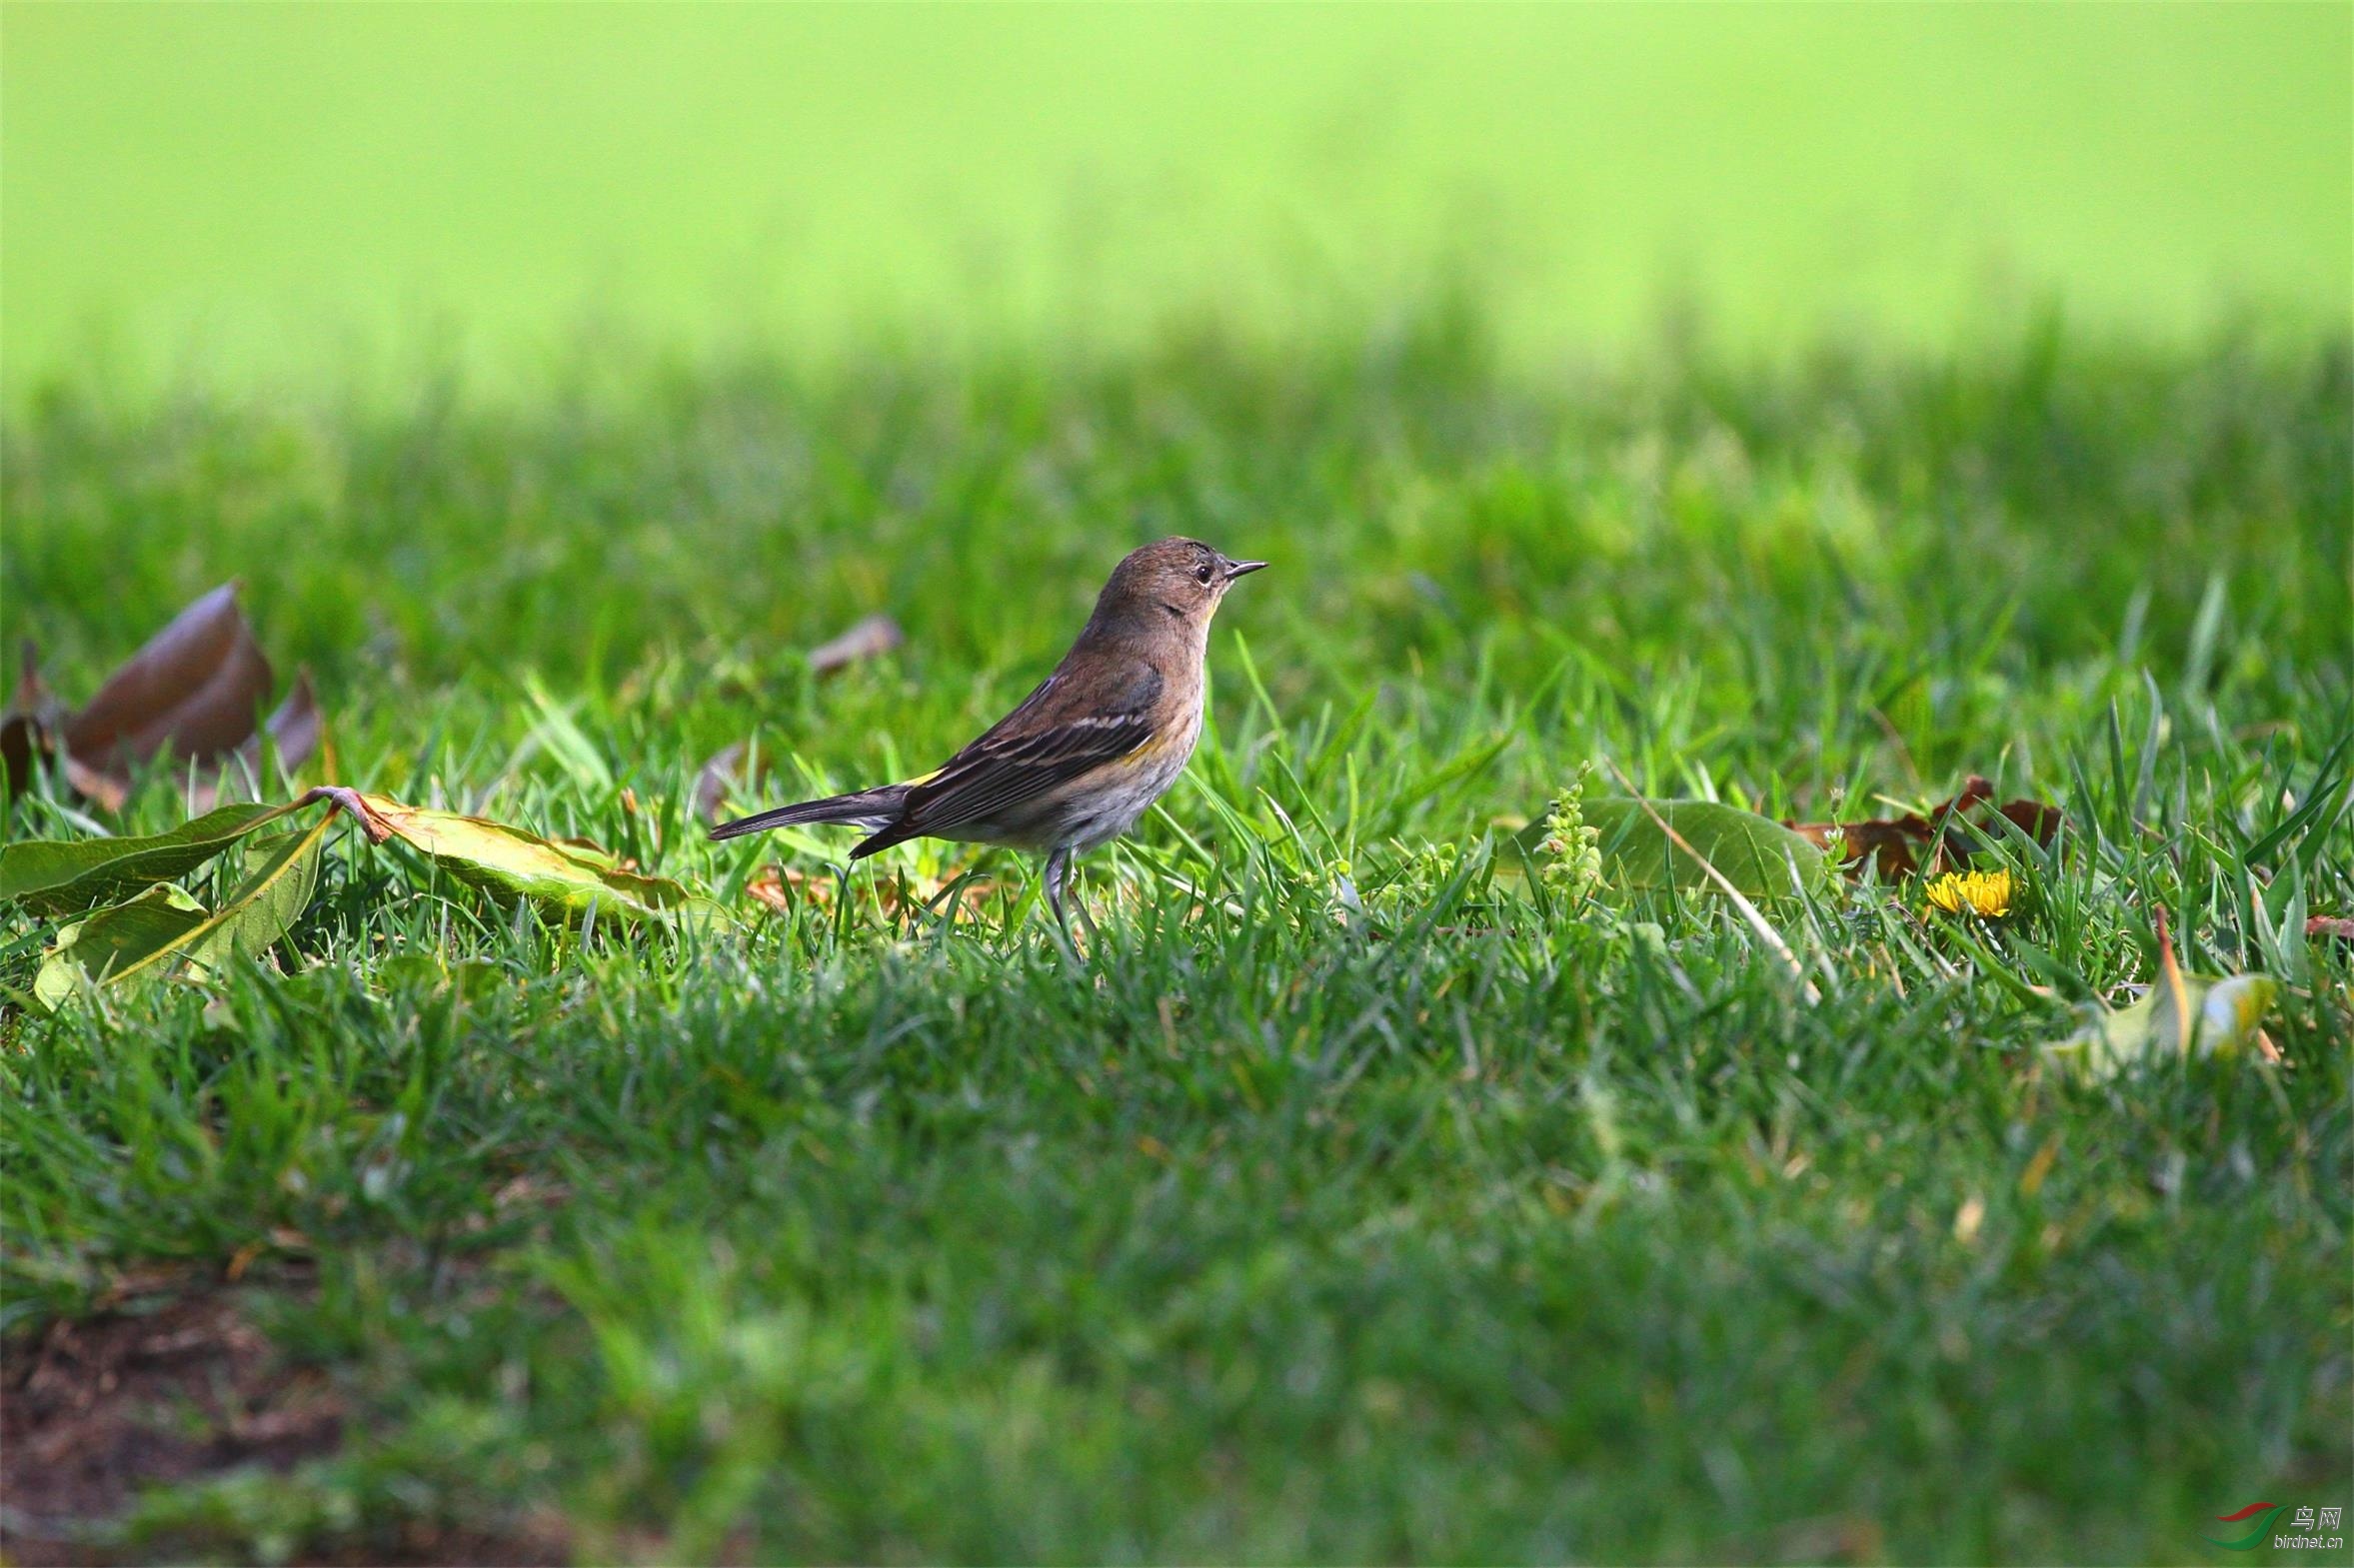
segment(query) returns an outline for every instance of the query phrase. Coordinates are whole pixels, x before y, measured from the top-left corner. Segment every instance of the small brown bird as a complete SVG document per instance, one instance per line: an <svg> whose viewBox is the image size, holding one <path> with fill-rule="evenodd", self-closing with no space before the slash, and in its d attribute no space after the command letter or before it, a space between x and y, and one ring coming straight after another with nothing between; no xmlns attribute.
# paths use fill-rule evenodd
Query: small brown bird
<svg viewBox="0 0 2354 1568"><path fill-rule="evenodd" d="M1194 748L1200 729L1207 628L1231 582L1267 564L1233 560L1195 539L1170 538L1134 551L1116 567L1087 625L1059 666L1024 702L940 769L919 779L776 808L715 826L710 836L723 839L779 826L813 823L855 824L876 830L850 851L854 860L922 835L1045 851L1047 899L1068 942L1064 888L1071 858L1127 832L1181 772Z"/></svg>

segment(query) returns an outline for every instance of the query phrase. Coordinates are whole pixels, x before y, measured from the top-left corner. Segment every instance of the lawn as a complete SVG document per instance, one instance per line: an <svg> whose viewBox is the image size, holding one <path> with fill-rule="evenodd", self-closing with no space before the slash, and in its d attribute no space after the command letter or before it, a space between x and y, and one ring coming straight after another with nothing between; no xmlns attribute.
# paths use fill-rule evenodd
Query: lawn
<svg viewBox="0 0 2354 1568"><path fill-rule="evenodd" d="M2241 1505L2354 1503L2348 943L2302 922L2354 912L2352 346L2255 322L2169 348L2077 333L2042 317L1955 354L1845 347L1756 362L1677 339L1606 365L1529 367L1444 301L1393 326L1279 352L1203 329L1097 356L878 349L828 366L585 353L524 398L123 399L64 380L5 423L5 640L37 639L50 686L80 697L189 600L232 577L280 674L314 672L333 742L301 775L600 842L715 898L723 916L669 925L544 920L339 828L310 908L264 960L33 1008L24 995L56 923L12 910L0 930L9 1558L304 1557L350 1560L2209 1560ZM1024 859L919 843L843 871L844 831L707 844L690 802L705 758L746 741L772 765L746 805L923 771L1015 701L1058 656L1121 552L1175 531L1274 564L1236 589L1212 635L1212 724L1165 807L1079 877L1101 931L1081 964L1056 948ZM1585 792L1708 799L1810 821L1887 816L1949 797L1970 773L2065 813L2050 849L1994 843L2020 890L1998 919L1929 914L1920 878L1823 880L1753 910L1703 891L1551 897L1501 845L1590 765ZM2186 971L2278 977L2269 1045L2085 1078L2039 1048L2162 974L2158 914ZM156 778L115 817L50 784L12 808L12 838L166 829L188 811ZM808 650L874 611L906 629L904 648L821 678ZM975 869L953 924L913 898Z"/></svg>

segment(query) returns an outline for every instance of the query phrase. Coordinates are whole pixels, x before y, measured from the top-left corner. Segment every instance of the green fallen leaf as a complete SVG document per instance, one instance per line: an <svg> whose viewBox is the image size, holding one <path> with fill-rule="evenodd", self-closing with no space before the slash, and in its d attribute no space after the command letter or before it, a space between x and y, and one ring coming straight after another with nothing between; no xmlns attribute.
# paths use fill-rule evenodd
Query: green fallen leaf
<svg viewBox="0 0 2354 1568"><path fill-rule="evenodd" d="M1794 896L1819 874L1824 863L1821 850L1790 829L1765 817L1716 802L1681 800L1645 802L1629 797L1588 797L1579 804L1584 824L1597 831L1602 860L1602 891L1658 891L1670 888L1722 893L1694 856L1703 857L1747 898ZM1549 827L1542 818L1514 836L1526 856L1536 857ZM1684 841L1680 846L1660 824Z"/></svg>
<svg viewBox="0 0 2354 1568"><path fill-rule="evenodd" d="M187 948L192 964L214 967L233 953L256 958L296 923L311 901L317 884L320 856L318 852L335 820L330 811L307 829L270 836L247 845L246 875L206 929L192 938Z"/></svg>
<svg viewBox="0 0 2354 1568"><path fill-rule="evenodd" d="M2044 1052L2088 1079L2098 1081L2114 1077L2134 1065L2178 1055L2230 1055L2249 1045L2278 994L2278 982L2260 973L2217 978L2182 975L2180 1003L2169 984L2154 985L2138 1000L2122 1009L2101 1008L2067 1038L2044 1045Z"/></svg>
<svg viewBox="0 0 2354 1568"><path fill-rule="evenodd" d="M202 905L179 887L163 883L60 929L35 978L32 992L39 1004L54 1012L86 984L114 983L137 970L155 953L171 950L206 923L208 916Z"/></svg>
<svg viewBox="0 0 2354 1568"><path fill-rule="evenodd" d="M507 901L526 896L546 908L577 916L596 910L638 916L662 916L686 909L694 900L687 888L675 881L623 869L616 855L593 846L552 840L484 818L411 806L381 795L360 794L355 797L373 838L398 837L462 880Z"/></svg>
<svg viewBox="0 0 2354 1568"><path fill-rule="evenodd" d="M153 835L17 842L0 850L0 901L19 901L35 913L57 915L77 912L187 873L214 858L247 834L307 803L307 797L273 806L246 802L211 810L167 832Z"/></svg>
<svg viewBox="0 0 2354 1568"><path fill-rule="evenodd" d="M63 929L35 979L34 996L53 1011L87 982L96 985L132 985L165 972L176 959L198 973L214 968L234 953L257 957L287 931L309 903L316 881L319 849L335 820L331 811L307 829L273 836L254 848L245 877L217 911L209 915L196 900L178 887L162 884Z"/></svg>
<svg viewBox="0 0 2354 1568"><path fill-rule="evenodd" d="M515 977L496 963L480 959L469 959L446 964L429 950L398 953L376 964L373 977L377 985L388 991L407 990L421 995L446 993L465 1003L481 1000L512 984Z"/></svg>
<svg viewBox="0 0 2354 1568"><path fill-rule="evenodd" d="M433 951L396 952L373 965L372 978L375 984L387 990L409 989L424 992L437 988L448 980L446 967Z"/></svg>

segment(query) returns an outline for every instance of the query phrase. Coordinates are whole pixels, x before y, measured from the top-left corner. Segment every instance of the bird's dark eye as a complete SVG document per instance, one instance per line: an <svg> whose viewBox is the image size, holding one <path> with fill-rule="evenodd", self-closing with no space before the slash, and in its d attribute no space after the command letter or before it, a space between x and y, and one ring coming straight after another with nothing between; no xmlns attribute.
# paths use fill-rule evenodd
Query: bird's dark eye
<svg viewBox="0 0 2354 1568"><path fill-rule="evenodd" d="M1205 586L1211 582L1213 575L1213 570L1209 565L1203 564L1197 568L1194 575L1197 582Z"/></svg>

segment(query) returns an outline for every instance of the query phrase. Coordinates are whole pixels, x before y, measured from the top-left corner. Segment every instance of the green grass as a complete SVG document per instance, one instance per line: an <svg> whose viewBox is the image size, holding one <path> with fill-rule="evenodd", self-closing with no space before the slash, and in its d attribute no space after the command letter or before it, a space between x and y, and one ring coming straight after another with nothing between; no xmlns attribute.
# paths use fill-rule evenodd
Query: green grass
<svg viewBox="0 0 2354 1568"><path fill-rule="evenodd" d="M1953 360L1831 352L1764 367L1670 345L1628 370L1502 371L1469 310L1434 309L1396 330L1277 359L1203 332L1128 358L947 363L883 352L821 376L758 360L699 370L592 356L520 404L433 388L406 406L139 405L55 389L5 428L6 638L38 637L55 685L77 695L197 590L239 575L266 648L318 672L344 782L600 840L728 899L778 857L828 885L846 838L706 844L684 803L702 758L749 735L777 762L769 797L928 767L1036 680L1130 543L1179 530L1276 564L1236 590L1213 639L1214 723L1166 811L1083 873L1103 934L1085 970L1059 956L1034 905L1002 895L950 929L865 896L683 934L543 929L341 838L314 908L264 969L7 1024L1 1312L14 1333L93 1307L133 1264L231 1262L283 1354L327 1369L355 1413L346 1447L282 1482L219 1481L150 1496L116 1549L133 1555L374 1550L559 1515L584 1559L1586 1559L2207 1560L2210 1520L2250 1500L2350 1502L2348 953L2286 917L2354 911L2345 766L2328 761L2352 714L2349 344L2244 333L2170 351L2033 331ZM1768 907L1818 993L1813 1001L1715 899L1568 910L1517 893L1486 847L1591 760L1647 790L1817 817L1940 798L1973 770L2065 807L2067 828L2018 915L1972 936L1921 917L1917 888L1857 887ZM2086 1086L2037 1059L2080 1002L2152 978L2161 905L2193 970L2279 974L2281 1070L2203 1060ZM798 652L875 608L908 627L903 653L818 683ZM1029 868L920 844L860 867L857 887L982 865L1023 887ZM16 834L81 831L63 803L20 804ZM39 936L18 918L1 962L21 985ZM2336 800L2306 832L2272 834L2316 790ZM129 813L144 828L180 815L160 786ZM536 679L587 741L573 745L528 693ZM1342 865L1378 918L1343 910Z"/></svg>
<svg viewBox="0 0 2354 1568"><path fill-rule="evenodd" d="M1561 341L1634 343L1666 304L1696 304L1739 341L1785 348L1833 326L1913 345L1973 340L1988 311L2055 294L2077 320L2192 337L2232 298L2345 331L2354 258L2354 14L2309 0L2129 7L1832 7L1753 0L1747 5L953 7L130 7L12 4L0 48L7 136L0 138L0 395L13 401L53 380L301 382L349 393L447 359L529 401L548 348L581 326L720 347L760 334L826 354L884 322L936 341L1136 344L1177 309L1201 308L1289 340L1388 305L1444 264L1476 264L1509 351L1539 360Z"/></svg>

